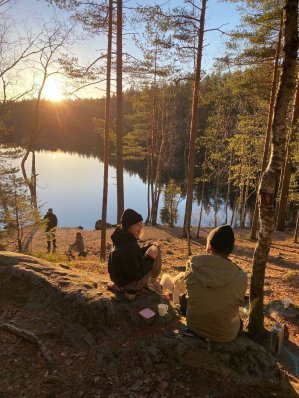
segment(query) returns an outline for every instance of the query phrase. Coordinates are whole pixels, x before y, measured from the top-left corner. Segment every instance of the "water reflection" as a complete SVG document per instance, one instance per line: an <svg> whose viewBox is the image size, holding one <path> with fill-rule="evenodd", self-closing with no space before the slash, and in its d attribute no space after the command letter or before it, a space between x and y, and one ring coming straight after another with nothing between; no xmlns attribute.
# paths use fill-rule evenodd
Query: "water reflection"
<svg viewBox="0 0 299 398"><path fill-rule="evenodd" d="M95 158L72 153L61 152L43 151L36 153L36 161L38 176L38 199L42 205L43 214L51 206L58 218L60 226L72 227L81 225L86 229L93 229L96 220L101 218L103 173L103 163ZM146 218L147 210L147 187L137 175L124 171L125 208L132 207ZM109 180L107 218L108 223L115 224L117 215L116 196L116 168L109 166ZM202 226L214 226L214 212L203 212ZM191 225L197 226L199 215L198 205L194 204ZM184 216L185 200L179 204L179 212L180 216L177 225L182 225ZM225 215L223 209L218 213L218 224L223 223ZM162 195L159 207L163 205Z"/></svg>

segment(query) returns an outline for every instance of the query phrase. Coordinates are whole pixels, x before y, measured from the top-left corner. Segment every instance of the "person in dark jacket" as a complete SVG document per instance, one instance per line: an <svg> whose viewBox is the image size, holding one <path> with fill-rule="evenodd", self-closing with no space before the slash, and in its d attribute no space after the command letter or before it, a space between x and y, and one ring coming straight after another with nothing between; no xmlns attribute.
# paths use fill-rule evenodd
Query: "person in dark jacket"
<svg viewBox="0 0 299 398"><path fill-rule="evenodd" d="M143 226L143 219L141 215L132 209L126 209L123 214L121 220L121 225L117 226L111 236L113 244L113 248L109 255L108 266L108 270L111 280L119 287L123 288L126 292L137 291L146 286L158 294L163 294L157 279L161 271L161 253L159 248L152 244L141 247L138 242Z"/></svg>
<svg viewBox="0 0 299 398"><path fill-rule="evenodd" d="M53 246L52 252L55 253L57 247L56 238L56 229L58 222L56 215L53 213L53 209L49 208L46 215L44 216L45 224L46 226L45 231L47 234L47 250L49 254L51 250L51 241Z"/></svg>

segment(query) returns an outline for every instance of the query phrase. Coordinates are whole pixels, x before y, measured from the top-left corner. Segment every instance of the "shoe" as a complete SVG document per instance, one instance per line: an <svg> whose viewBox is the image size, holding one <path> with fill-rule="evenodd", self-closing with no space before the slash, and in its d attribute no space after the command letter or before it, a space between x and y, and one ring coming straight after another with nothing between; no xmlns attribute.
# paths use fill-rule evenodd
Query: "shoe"
<svg viewBox="0 0 299 398"><path fill-rule="evenodd" d="M182 333L181 335L184 337L198 337L195 333L190 330L191 329L186 328Z"/></svg>
<svg viewBox="0 0 299 398"><path fill-rule="evenodd" d="M197 340L201 340L203 343L208 344L209 344L209 339L203 337L196 334L187 327L180 335L183 338L196 338Z"/></svg>
<svg viewBox="0 0 299 398"><path fill-rule="evenodd" d="M155 279L150 278L147 284L147 288L150 290L154 292L158 295L162 296L163 295L163 291L159 282Z"/></svg>

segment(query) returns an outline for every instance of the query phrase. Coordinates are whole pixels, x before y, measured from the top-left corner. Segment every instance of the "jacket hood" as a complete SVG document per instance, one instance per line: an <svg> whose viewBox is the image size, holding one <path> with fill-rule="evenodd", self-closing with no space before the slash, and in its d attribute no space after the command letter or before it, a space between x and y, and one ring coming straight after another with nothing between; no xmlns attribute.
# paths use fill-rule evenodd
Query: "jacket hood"
<svg viewBox="0 0 299 398"><path fill-rule="evenodd" d="M202 286L207 287L214 288L226 285L234 279L237 275L240 270L236 265L229 260L225 258L219 256L211 255L201 255L192 257L189 261L189 265L192 269L193 273L195 277Z"/></svg>
<svg viewBox="0 0 299 398"><path fill-rule="evenodd" d="M114 231L111 236L112 241L115 246L127 243L131 241L137 241L137 239L135 236L128 232L124 230L123 230L121 226L118 226Z"/></svg>

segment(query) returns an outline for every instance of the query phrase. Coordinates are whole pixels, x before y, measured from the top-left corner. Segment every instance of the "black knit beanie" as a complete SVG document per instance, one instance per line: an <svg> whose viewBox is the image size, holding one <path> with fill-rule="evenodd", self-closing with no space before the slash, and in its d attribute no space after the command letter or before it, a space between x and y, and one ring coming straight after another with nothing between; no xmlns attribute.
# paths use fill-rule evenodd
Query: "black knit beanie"
<svg viewBox="0 0 299 398"><path fill-rule="evenodd" d="M143 220L142 216L138 213L132 209L126 209L122 215L121 220L121 224L124 230L126 230L132 226L133 225Z"/></svg>
<svg viewBox="0 0 299 398"><path fill-rule="evenodd" d="M230 225L223 225L214 229L209 233L208 238L209 242L212 247L217 253L222 254L227 256L233 251L235 239L234 238L234 233Z"/></svg>

